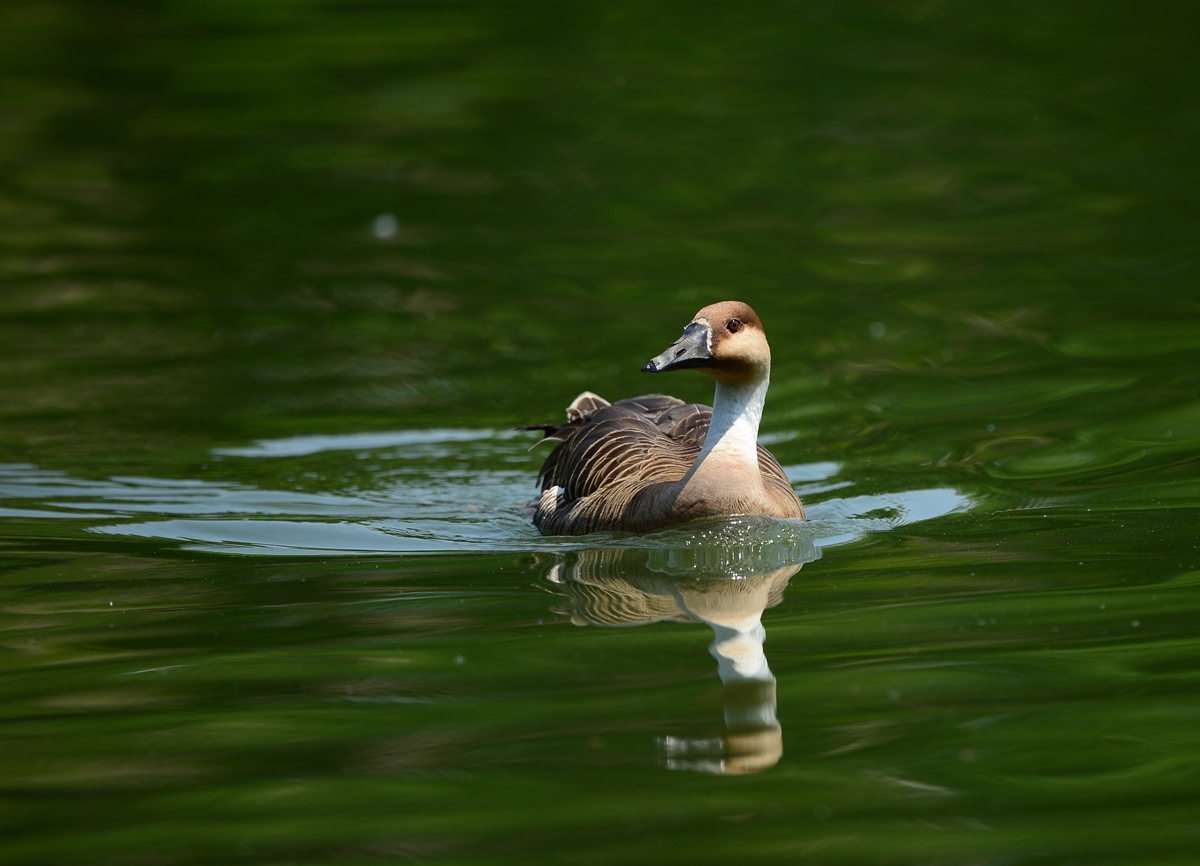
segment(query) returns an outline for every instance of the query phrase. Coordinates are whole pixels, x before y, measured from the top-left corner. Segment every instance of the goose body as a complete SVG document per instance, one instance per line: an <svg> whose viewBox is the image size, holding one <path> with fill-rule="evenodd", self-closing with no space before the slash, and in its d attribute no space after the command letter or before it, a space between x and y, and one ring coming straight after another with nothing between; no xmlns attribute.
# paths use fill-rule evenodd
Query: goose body
<svg viewBox="0 0 1200 866"><path fill-rule="evenodd" d="M758 316L744 302L726 301L700 309L677 342L642 367L646 373L695 368L716 378L715 402L712 408L657 393L611 403L588 391L578 396L567 409L567 424L531 425L559 444L546 460L539 476L541 495L536 502L533 521L544 535L577 535L603 531L647 532L709 516L760 515L781 518L804 518L804 509L777 460L756 441L770 374L770 351Z"/></svg>

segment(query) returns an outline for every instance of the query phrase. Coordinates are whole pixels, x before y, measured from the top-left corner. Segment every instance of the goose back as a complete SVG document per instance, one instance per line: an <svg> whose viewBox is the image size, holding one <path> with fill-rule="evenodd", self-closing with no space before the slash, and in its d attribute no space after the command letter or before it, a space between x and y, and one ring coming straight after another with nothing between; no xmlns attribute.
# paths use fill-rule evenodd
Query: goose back
<svg viewBox="0 0 1200 866"><path fill-rule="evenodd" d="M543 430L547 438L561 443L547 458L539 476L541 496L535 505L534 522L544 534L584 534L600 531L647 532L689 518L672 510L672 492L690 471L701 453L712 416L711 407L659 394L628 398L612 404L586 391L569 406L567 424L531 425L523 429ZM756 450L763 487L781 515L803 517L803 510L779 462L760 444Z"/></svg>

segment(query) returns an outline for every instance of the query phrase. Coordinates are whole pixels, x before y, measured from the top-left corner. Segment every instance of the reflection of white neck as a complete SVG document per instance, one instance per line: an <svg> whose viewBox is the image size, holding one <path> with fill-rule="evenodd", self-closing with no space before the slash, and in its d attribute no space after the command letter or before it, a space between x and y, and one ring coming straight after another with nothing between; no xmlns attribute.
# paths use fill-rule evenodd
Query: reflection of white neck
<svg viewBox="0 0 1200 866"><path fill-rule="evenodd" d="M712 453L723 459L731 458L757 467L757 437L769 382L769 373L764 373L761 379L745 384L734 385L718 382L716 386L712 418L702 451L696 463L701 463Z"/></svg>
<svg viewBox="0 0 1200 866"><path fill-rule="evenodd" d="M735 625L721 625L709 622L715 633L715 640L710 646L710 652L717 661L720 678L725 685L746 682L775 684L775 678L769 668L763 647L766 632L760 621L760 613ZM775 713L774 692L772 687L770 699L755 703L727 706L725 714L727 726L777 727L778 723Z"/></svg>
<svg viewBox="0 0 1200 866"><path fill-rule="evenodd" d="M718 663L720 679L726 684L747 681L770 681L774 679L769 669L763 646L766 631L756 615L752 621L747 621L744 627L733 627L710 622L716 637L709 650Z"/></svg>
<svg viewBox="0 0 1200 866"><path fill-rule="evenodd" d="M774 594L799 567L793 566L773 573L771 580L743 580L729 574L723 582L710 584L702 590L679 587L675 592L679 608L712 628L715 637L708 650L717 662L722 688L726 731L723 736L710 740L664 738L668 767L725 774L758 772L776 764L782 754L782 732L776 716L776 681L769 668L763 649L766 634L761 619Z"/></svg>

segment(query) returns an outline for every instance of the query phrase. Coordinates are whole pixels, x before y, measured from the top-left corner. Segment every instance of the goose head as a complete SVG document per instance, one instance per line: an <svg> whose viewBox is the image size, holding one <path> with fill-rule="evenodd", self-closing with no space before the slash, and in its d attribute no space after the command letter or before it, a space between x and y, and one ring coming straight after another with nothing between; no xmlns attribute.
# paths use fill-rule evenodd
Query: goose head
<svg viewBox="0 0 1200 866"><path fill-rule="evenodd" d="M682 336L662 353L649 361L642 368L643 372L662 372L681 369L697 369L712 376L722 383L733 385L752 383L770 375L770 351L761 322L751 307L741 301L725 301L702 308L684 330Z"/></svg>

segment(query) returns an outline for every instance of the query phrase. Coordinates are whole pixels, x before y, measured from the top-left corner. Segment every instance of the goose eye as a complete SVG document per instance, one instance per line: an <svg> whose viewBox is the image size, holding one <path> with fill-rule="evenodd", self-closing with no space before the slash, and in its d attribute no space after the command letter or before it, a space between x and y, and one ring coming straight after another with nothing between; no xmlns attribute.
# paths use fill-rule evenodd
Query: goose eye
<svg viewBox="0 0 1200 866"><path fill-rule="evenodd" d="M738 318L732 318L726 324L726 329L731 333L736 333L742 328L743 324Z"/></svg>

